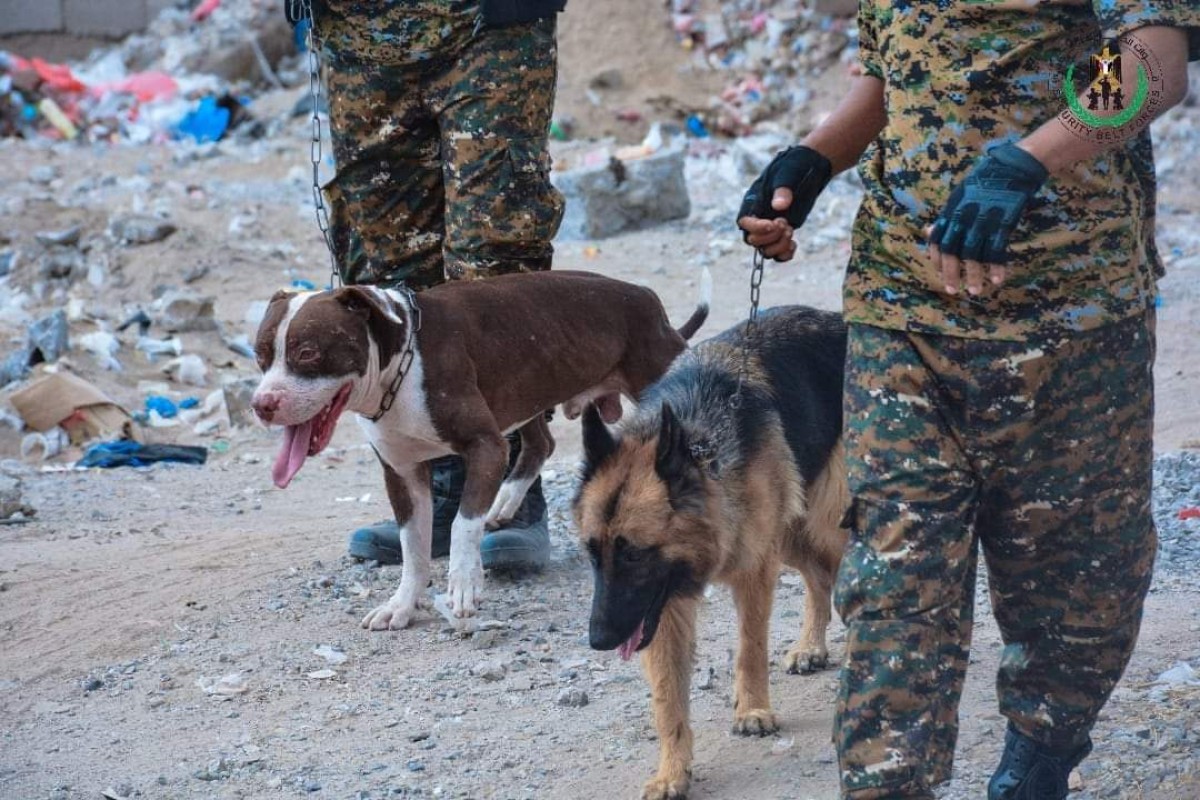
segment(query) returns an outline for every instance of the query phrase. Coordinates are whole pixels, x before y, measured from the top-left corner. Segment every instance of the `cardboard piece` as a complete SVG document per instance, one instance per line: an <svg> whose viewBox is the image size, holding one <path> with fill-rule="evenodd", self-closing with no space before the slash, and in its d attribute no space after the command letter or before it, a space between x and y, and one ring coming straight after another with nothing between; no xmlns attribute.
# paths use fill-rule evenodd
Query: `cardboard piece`
<svg viewBox="0 0 1200 800"><path fill-rule="evenodd" d="M95 386L70 372L61 371L44 376L11 395L10 402L27 426L36 431L43 432L60 425L66 428L73 443L129 429L130 415Z"/></svg>

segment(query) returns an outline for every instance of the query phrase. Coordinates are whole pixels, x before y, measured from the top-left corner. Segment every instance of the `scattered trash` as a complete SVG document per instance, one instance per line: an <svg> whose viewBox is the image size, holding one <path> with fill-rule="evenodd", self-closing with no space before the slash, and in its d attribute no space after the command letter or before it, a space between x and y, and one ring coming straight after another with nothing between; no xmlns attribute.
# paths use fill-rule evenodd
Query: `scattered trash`
<svg viewBox="0 0 1200 800"><path fill-rule="evenodd" d="M44 433L40 432L31 432L22 438L20 449L22 459L43 461L53 458L62 452L70 443L70 439L66 431L60 427L55 427Z"/></svg>
<svg viewBox="0 0 1200 800"><path fill-rule="evenodd" d="M1160 674L1153 683L1169 686L1200 685L1200 674L1187 662L1179 661L1174 666Z"/></svg>
<svg viewBox="0 0 1200 800"><path fill-rule="evenodd" d="M293 288L297 288L303 291L316 291L316 284L311 281L304 279L293 279L291 285Z"/></svg>
<svg viewBox="0 0 1200 800"><path fill-rule="evenodd" d="M1188 507L1181 509L1178 513L1178 518L1181 520L1200 519L1200 507Z"/></svg>
<svg viewBox="0 0 1200 800"><path fill-rule="evenodd" d="M14 393L10 398L10 402L25 424L34 431L45 433L58 426L66 430L72 444L80 444L91 439L117 434L132 435L129 414L96 387L79 377L63 370L43 377Z"/></svg>
<svg viewBox="0 0 1200 800"><path fill-rule="evenodd" d="M161 371L181 383L196 386L204 386L206 382L207 367L200 356L193 354L189 354L171 359L163 367Z"/></svg>
<svg viewBox="0 0 1200 800"><path fill-rule="evenodd" d="M245 677L241 672L234 672L219 678L200 676L196 681L195 685L208 695L228 699L249 691L249 686Z"/></svg>
<svg viewBox="0 0 1200 800"><path fill-rule="evenodd" d="M122 371L123 367L120 362L116 359L115 354L119 351L121 344L114 334L105 331L94 331L80 337L78 341L80 346L94 356L97 362L103 369L113 371Z"/></svg>
<svg viewBox="0 0 1200 800"><path fill-rule="evenodd" d="M336 671L327 668L306 673L308 678L320 680L329 680L337 675Z"/></svg>
<svg viewBox="0 0 1200 800"><path fill-rule="evenodd" d="M773 741L771 749L771 754L776 755L781 755L789 752L793 749L795 742L794 737L778 737Z"/></svg>
<svg viewBox="0 0 1200 800"><path fill-rule="evenodd" d="M151 361L157 356L163 355L180 356L182 352L182 342L177 336L164 340L142 336L137 340L136 349L146 353Z"/></svg>
<svg viewBox="0 0 1200 800"><path fill-rule="evenodd" d="M146 337L153 320L142 310L140 309L132 315L117 327L117 332L123 332L131 326L136 324L138 328L139 337Z"/></svg>
<svg viewBox="0 0 1200 800"><path fill-rule="evenodd" d="M144 402L146 411L156 413L164 419L170 419L175 417L178 413L178 406L172 399L159 395L151 395L146 397Z"/></svg>
<svg viewBox="0 0 1200 800"><path fill-rule="evenodd" d="M225 404L229 414L230 424L235 427L252 427L259 424L258 419L251 405L252 396L259 382L257 378L249 377L226 384L223 388Z"/></svg>
<svg viewBox="0 0 1200 800"><path fill-rule="evenodd" d="M143 444L135 441L119 440L95 445L88 450L75 466L81 468L93 467L112 468L125 466L140 467L159 462L175 462L200 465L205 463L207 456L207 448L195 446L153 444Z"/></svg>
<svg viewBox="0 0 1200 800"><path fill-rule="evenodd" d="M314 654L323 658L329 663L335 666L343 664L349 657L343 652L334 648L329 645L320 645L312 651Z"/></svg>

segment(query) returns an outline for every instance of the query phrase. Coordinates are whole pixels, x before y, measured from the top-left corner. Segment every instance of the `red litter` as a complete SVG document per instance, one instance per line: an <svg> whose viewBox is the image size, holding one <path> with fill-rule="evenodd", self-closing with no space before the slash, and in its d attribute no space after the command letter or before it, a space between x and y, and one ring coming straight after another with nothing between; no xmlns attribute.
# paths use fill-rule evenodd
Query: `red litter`
<svg viewBox="0 0 1200 800"><path fill-rule="evenodd" d="M1195 519L1200 518L1200 507L1189 507L1181 509L1178 513L1178 518L1181 520Z"/></svg>

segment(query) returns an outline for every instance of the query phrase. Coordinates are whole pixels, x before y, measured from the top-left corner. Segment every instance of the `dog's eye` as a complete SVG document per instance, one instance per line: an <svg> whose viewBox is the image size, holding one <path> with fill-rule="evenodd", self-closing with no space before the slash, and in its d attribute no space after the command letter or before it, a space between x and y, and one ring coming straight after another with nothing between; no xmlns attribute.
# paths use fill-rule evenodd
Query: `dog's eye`
<svg viewBox="0 0 1200 800"><path fill-rule="evenodd" d="M300 363L311 363L319 358L319 352L316 348L306 347L300 350L296 357L297 361Z"/></svg>
<svg viewBox="0 0 1200 800"><path fill-rule="evenodd" d="M635 563L644 560L646 554L644 550L637 548L627 548L622 551L621 556L622 560L628 563Z"/></svg>

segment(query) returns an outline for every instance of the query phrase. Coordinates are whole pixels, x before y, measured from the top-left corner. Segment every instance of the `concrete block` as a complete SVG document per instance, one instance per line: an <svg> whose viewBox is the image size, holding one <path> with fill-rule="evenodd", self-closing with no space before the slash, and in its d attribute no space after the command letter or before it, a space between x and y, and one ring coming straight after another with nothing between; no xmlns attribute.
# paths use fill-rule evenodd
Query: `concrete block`
<svg viewBox="0 0 1200 800"><path fill-rule="evenodd" d="M144 30L147 24L146 0L62 0L63 6L64 25L67 32L78 35L86 35L118 37L136 31Z"/></svg>
<svg viewBox="0 0 1200 800"><path fill-rule="evenodd" d="M6 3L4 12L0 14L0 35L22 33L53 32L61 31L63 27L63 17L62 0L15 0L15 2Z"/></svg>
<svg viewBox="0 0 1200 800"><path fill-rule="evenodd" d="M146 18L148 23L156 19L161 12L167 8L173 8L178 4L173 0L146 0Z"/></svg>
<svg viewBox="0 0 1200 800"><path fill-rule="evenodd" d="M687 217L691 211L684 171L684 152L682 148L670 148L640 159L625 161L612 158L607 165L587 167L552 174L551 180L566 198L566 208L558 236L564 240L577 240L603 238L623 231L649 227L665 221Z"/></svg>

